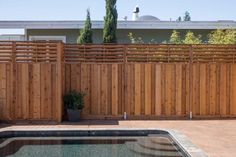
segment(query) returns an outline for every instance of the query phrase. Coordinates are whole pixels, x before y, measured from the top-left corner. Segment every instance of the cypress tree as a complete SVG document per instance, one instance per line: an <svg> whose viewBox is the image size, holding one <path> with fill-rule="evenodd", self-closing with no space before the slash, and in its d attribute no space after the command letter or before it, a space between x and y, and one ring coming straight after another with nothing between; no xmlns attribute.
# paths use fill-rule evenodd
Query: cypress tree
<svg viewBox="0 0 236 157"><path fill-rule="evenodd" d="M184 21L191 21L191 17L189 12L187 10L185 13L184 19L183 17Z"/></svg>
<svg viewBox="0 0 236 157"><path fill-rule="evenodd" d="M103 43L115 43L117 42L116 35L117 25L117 21L118 15L116 7L116 0L106 0L106 16L104 17L104 21L103 38Z"/></svg>
<svg viewBox="0 0 236 157"><path fill-rule="evenodd" d="M77 43L82 44L93 43L92 36L93 34L92 29L92 25L90 16L90 12L88 8L87 10L87 15L84 28L80 31L80 35L77 41Z"/></svg>

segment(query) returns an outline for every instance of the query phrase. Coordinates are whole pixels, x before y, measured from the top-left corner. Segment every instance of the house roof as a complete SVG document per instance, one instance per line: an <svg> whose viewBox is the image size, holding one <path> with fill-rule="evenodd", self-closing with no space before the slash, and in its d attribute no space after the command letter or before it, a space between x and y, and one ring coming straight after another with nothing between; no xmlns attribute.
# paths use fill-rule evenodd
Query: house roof
<svg viewBox="0 0 236 157"><path fill-rule="evenodd" d="M118 21L118 29L236 29L236 21L191 21L187 22L181 21L183 22L171 21ZM84 21L0 21L0 29L78 29L83 28L84 24ZM103 21L92 21L92 25L93 29L103 29Z"/></svg>

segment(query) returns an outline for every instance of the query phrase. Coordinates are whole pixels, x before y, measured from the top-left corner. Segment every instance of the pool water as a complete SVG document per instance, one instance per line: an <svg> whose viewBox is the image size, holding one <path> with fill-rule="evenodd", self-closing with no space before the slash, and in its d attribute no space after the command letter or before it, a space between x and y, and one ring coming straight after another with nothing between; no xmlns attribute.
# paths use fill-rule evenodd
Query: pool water
<svg viewBox="0 0 236 157"><path fill-rule="evenodd" d="M179 147L168 135L151 135L149 136L127 137L120 136L122 137L17 137L4 139L0 139L0 156L3 157L187 157L183 151Z"/></svg>

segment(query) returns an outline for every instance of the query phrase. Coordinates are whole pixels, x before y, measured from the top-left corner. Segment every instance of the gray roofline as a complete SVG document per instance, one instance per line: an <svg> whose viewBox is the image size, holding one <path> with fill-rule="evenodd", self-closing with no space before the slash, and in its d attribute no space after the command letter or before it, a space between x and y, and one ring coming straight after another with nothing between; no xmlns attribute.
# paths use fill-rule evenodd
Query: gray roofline
<svg viewBox="0 0 236 157"><path fill-rule="evenodd" d="M236 22L234 21L191 21L187 22L181 21L183 22L171 21L118 21L118 29L236 29ZM83 28L84 24L84 21L0 21L0 29L79 29ZM92 21L92 25L93 29L103 29L103 21Z"/></svg>

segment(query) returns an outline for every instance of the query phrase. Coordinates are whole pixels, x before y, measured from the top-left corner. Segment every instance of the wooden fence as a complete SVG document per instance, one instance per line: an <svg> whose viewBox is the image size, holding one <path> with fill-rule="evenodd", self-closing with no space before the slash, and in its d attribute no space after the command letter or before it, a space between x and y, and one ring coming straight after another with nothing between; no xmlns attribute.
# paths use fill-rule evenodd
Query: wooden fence
<svg viewBox="0 0 236 157"><path fill-rule="evenodd" d="M74 45L51 42L0 42L0 112L0 120L52 120L61 121L63 112L62 99L63 94L71 90L77 90L86 92L85 102L85 107L83 111L83 118L121 118L125 111L130 119L175 118L188 117L191 111L194 117L236 117L236 66L235 61L236 49L236 45Z"/></svg>
<svg viewBox="0 0 236 157"><path fill-rule="evenodd" d="M63 48L61 43L31 42L0 42L0 112L0 120L5 120L9 121L16 120L54 120L61 121L61 115L62 79L62 73L61 71L62 67L61 56L63 53Z"/></svg>
<svg viewBox="0 0 236 157"><path fill-rule="evenodd" d="M236 117L236 103L234 96L236 88L235 84L236 80L235 75L236 68L235 63L236 45L65 45L65 92L72 90L77 90L86 92L86 106L83 112L84 118L102 118L122 116L126 112L130 118L151 118L188 117L191 111L194 117Z"/></svg>

